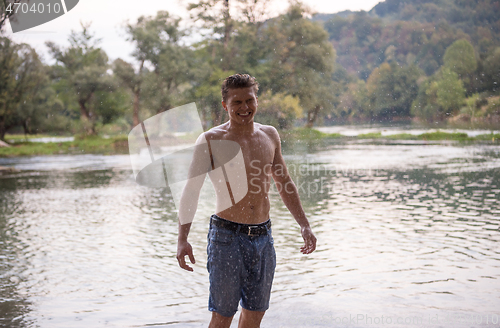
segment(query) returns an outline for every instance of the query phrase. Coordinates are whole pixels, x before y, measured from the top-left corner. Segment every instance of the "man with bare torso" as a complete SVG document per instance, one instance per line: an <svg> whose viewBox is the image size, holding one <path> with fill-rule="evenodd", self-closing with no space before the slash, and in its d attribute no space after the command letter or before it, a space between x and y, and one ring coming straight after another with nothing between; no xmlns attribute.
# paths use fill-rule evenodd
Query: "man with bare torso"
<svg viewBox="0 0 500 328"><path fill-rule="evenodd" d="M224 171L222 180L208 173L216 190L217 199L216 214L211 216L207 247L208 259L207 266L210 278L209 310L213 312L209 328L229 327L240 301L242 308L238 327L260 327L260 323L268 307L276 260L269 216L270 204L268 194L272 177L283 201L301 228L304 244L301 248L301 253L308 254L316 249L316 240L302 207L296 187L289 175L282 155L279 135L274 127L255 123L254 119L258 105L257 93L258 85L254 78L246 74L236 74L227 78L222 85L222 104L229 117L229 121L206 132L199 138L197 144L206 143L210 158L210 164L200 164L203 151L195 151L191 171L195 165L210 165L214 170L217 156L213 145L217 142L233 142L239 146L242 156L242 164L247 177L240 177L246 192L242 198L236 200L236 184L224 184L228 174ZM179 232L177 257L180 267L189 271L194 270L185 262L185 255L189 257L191 263L195 263L191 246L188 242L187 238L205 174L195 179L190 179L183 191L179 211ZM222 205L229 202L230 206Z"/></svg>

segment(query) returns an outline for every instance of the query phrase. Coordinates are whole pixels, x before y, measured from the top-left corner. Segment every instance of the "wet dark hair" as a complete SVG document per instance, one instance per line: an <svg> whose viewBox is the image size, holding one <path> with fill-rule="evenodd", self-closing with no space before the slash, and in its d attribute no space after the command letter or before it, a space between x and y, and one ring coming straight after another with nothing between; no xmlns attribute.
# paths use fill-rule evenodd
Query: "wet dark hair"
<svg viewBox="0 0 500 328"><path fill-rule="evenodd" d="M242 74L238 73L230 76L226 78L222 84L221 91L223 101L226 102L228 91L230 89L234 89L251 87L255 88L254 89L256 95L259 89L259 84L256 79L248 74Z"/></svg>

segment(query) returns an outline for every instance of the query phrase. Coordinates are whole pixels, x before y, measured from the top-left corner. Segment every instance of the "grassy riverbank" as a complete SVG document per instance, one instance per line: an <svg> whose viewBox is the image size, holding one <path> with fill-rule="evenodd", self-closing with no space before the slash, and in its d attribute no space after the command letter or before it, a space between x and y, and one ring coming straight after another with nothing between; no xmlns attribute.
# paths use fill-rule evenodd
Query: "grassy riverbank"
<svg viewBox="0 0 500 328"><path fill-rule="evenodd" d="M24 156L43 155L66 154L124 154L128 153L128 149L127 136L119 136L104 138L99 136L87 137L75 137L75 141L59 142L50 142L46 143L25 141L24 137L12 138L9 136L6 140L16 140L16 142L11 144L11 147L4 147L0 148L0 157L9 157Z"/></svg>
<svg viewBox="0 0 500 328"><path fill-rule="evenodd" d="M32 156L37 155L72 154L128 154L128 148L127 135L106 138L98 136L88 137L75 137L75 141L61 142L50 142L46 143L26 141L25 136L10 136L5 139L15 141L10 147L0 148L0 157ZM292 142L298 140L308 141L334 139L345 140L367 139L382 140L416 140L431 141L448 140L457 141L461 143L487 143L500 144L500 134L486 134L470 137L465 133L448 133L440 131L420 134L416 135L406 133L382 136L381 132L373 133L361 134L357 136L344 136L338 133L332 134L328 134L314 129L300 128L281 132L281 137L284 142ZM38 138L51 136L33 136Z"/></svg>
<svg viewBox="0 0 500 328"><path fill-rule="evenodd" d="M321 139L340 139L347 140L364 139L409 140L436 141L456 141L465 143L470 142L485 142L500 143L500 134L484 134L473 137L469 137L466 133L449 133L441 131L432 132L416 135L407 133L388 135L384 135L380 132L361 134L354 136L345 136L338 133L329 134L314 129L300 128L294 129L280 133L283 140L300 140L309 141Z"/></svg>

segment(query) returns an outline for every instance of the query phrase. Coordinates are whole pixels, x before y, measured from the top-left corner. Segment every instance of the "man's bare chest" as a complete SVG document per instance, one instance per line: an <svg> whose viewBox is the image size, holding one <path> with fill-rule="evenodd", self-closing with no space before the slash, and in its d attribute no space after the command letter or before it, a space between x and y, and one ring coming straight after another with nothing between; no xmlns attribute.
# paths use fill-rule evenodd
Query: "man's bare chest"
<svg viewBox="0 0 500 328"><path fill-rule="evenodd" d="M255 175L258 173L260 174L264 172L268 174L273 163L276 149L276 147L270 138L263 134L250 138L230 138L218 139L223 142L218 142L214 140L210 142L212 150L213 160L217 163L226 163L231 161L230 157L237 157L241 159L232 163L246 168L247 174ZM216 143L219 147L214 147Z"/></svg>

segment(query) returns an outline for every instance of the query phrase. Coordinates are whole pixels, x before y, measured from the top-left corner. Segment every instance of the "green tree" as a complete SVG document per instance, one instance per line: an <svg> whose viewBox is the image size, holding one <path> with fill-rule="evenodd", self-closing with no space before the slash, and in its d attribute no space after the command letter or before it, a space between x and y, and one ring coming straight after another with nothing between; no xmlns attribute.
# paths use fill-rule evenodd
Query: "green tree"
<svg viewBox="0 0 500 328"><path fill-rule="evenodd" d="M331 19L326 22L325 21L324 27L327 31L329 34L330 38L339 41L341 38L343 29L347 28L349 24L349 23L348 19L337 15L336 15L331 18Z"/></svg>
<svg viewBox="0 0 500 328"><path fill-rule="evenodd" d="M68 129L70 122L68 118L63 115L63 104L61 100L57 99L56 94L50 83L49 77L46 71L48 68L43 66L40 61L35 61L36 65L30 76L30 81L31 87L23 92L21 99L16 109L18 121L18 123L23 129L25 134L45 132L64 132Z"/></svg>
<svg viewBox="0 0 500 328"><path fill-rule="evenodd" d="M79 33L72 31L69 38L70 47L62 49L51 41L46 43L49 48L52 55L56 61L56 64L53 71L56 79L66 79L79 106L81 121L87 134L97 134L96 128L97 124L102 123L104 118L106 122L112 117L117 115L124 109L116 108L111 108L104 105L103 97L113 97L112 92L116 89L116 85L111 75L107 73L109 67L107 54L97 46L100 40L95 40L94 36L90 34L89 30L90 24L82 24L82 32ZM110 102L116 105L114 101Z"/></svg>
<svg viewBox="0 0 500 328"><path fill-rule="evenodd" d="M27 134L35 127L40 127L41 120L40 118L42 114L48 115L51 106L54 102L53 94L48 89L49 83L45 69L36 51L26 44L17 44L8 38L4 37L0 37L0 140L4 139L6 131L16 126L22 126Z"/></svg>
<svg viewBox="0 0 500 328"><path fill-rule="evenodd" d="M461 114L465 114L469 116L470 116L470 122L473 126L474 120L477 115L479 111L481 106L482 100L479 94L473 94L473 95L465 99L464 104L460 111Z"/></svg>
<svg viewBox="0 0 500 328"><path fill-rule="evenodd" d="M465 97L465 90L462 81L459 79L458 74L448 68L441 68L443 69L432 77L421 83L416 99L412 102L411 113L420 118L428 121L443 120L452 115L456 114L464 103Z"/></svg>
<svg viewBox="0 0 500 328"><path fill-rule="evenodd" d="M230 4L229 0L201 0L196 3L191 3L188 5L188 9L191 13L191 18L195 21L202 21L202 27L210 31L212 36L217 39L217 35L222 35L222 52L218 52L222 55L221 60L223 70L229 70L231 66L231 37L233 26L234 24L230 14Z"/></svg>
<svg viewBox="0 0 500 328"><path fill-rule="evenodd" d="M429 122L444 119L440 108L437 102L437 83L434 77L432 77L420 83L418 94L416 98L413 102L411 108L411 114L416 117L425 121Z"/></svg>
<svg viewBox="0 0 500 328"><path fill-rule="evenodd" d="M181 39L186 33L179 28L180 18L176 18L165 11L159 11L156 16L140 16L136 23L127 25L127 31L130 41L134 42L136 47L132 55L139 61L139 70L132 75L132 71L121 62L115 67L122 80L127 79L126 85L134 92L134 113L137 112L137 121L138 115L140 98L144 95L142 104L150 109L155 113L163 112L175 106L181 98L183 86L186 86L191 77L190 72L192 65L192 50L181 44ZM144 70L145 62L152 68L153 75Z"/></svg>
<svg viewBox="0 0 500 328"><path fill-rule="evenodd" d="M211 127L221 124L226 116L226 113L221 104L221 84L226 77L235 73L231 71L223 71L222 69L205 64L199 67L202 68L206 68L198 71L198 77L197 82L193 83L193 87L190 91L192 96L199 105L199 110L201 111L203 126L205 130Z"/></svg>
<svg viewBox="0 0 500 328"><path fill-rule="evenodd" d="M497 47L485 60L483 64L483 73L481 77L484 78L485 85L485 89L491 91L498 92L500 85L500 47Z"/></svg>
<svg viewBox="0 0 500 328"><path fill-rule="evenodd" d="M477 62L473 46L465 39L461 39L456 41L447 48L444 57L444 66L449 69L458 74L458 76L467 84L468 90L472 85L472 75L477 68Z"/></svg>
<svg viewBox="0 0 500 328"><path fill-rule="evenodd" d="M270 47L266 44L264 19L270 14L267 6L271 0L234 0L229 2L221 1L201 1L191 6L191 12L195 19L201 21L205 29L210 32L208 36L193 46L194 50L191 65L191 89L187 90L191 98L198 103L202 115L205 128L220 124L227 117L221 106L220 86L224 78L237 72L250 74L257 77L261 86L261 90L265 90L269 84L268 73L268 66ZM228 20L224 18L226 5L231 7L235 15Z"/></svg>
<svg viewBox="0 0 500 328"><path fill-rule="evenodd" d="M375 115L371 105L366 83L360 79L349 83L346 90L341 95L335 110L335 114L342 120L351 120L353 119L370 120L374 119Z"/></svg>
<svg viewBox="0 0 500 328"><path fill-rule="evenodd" d="M380 118L391 120L396 117L410 117L411 105L418 93L417 79L422 75L420 70L414 65L407 67L400 67L394 61L391 64L385 63L378 68L374 70L368 79L367 84L371 105L374 115Z"/></svg>
<svg viewBox="0 0 500 328"><path fill-rule="evenodd" d="M302 116L302 110L299 99L290 95L280 94L273 94L269 89L265 93L260 96L258 100L259 104L259 108L256 119L261 123L271 125L282 130L292 128L294 121Z"/></svg>
<svg viewBox="0 0 500 328"><path fill-rule="evenodd" d="M141 89L144 75L143 71L144 65L144 61L141 61L140 67L137 73L134 69L132 65L119 58L113 62L113 73L119 78L120 82L128 88L132 92L133 96L133 109L132 118L133 122L132 127L134 127L140 123L139 112L140 111Z"/></svg>
<svg viewBox="0 0 500 328"><path fill-rule="evenodd" d="M465 99L465 90L463 84L463 82L459 79L458 74L447 67L443 68L441 74L441 78L436 82L437 94L436 92L437 98L436 102L442 109L445 115L451 115L457 112L463 104Z"/></svg>
<svg viewBox="0 0 500 328"><path fill-rule="evenodd" d="M287 13L269 22L266 31L266 43L271 50L266 60L266 75L270 77L268 87L275 93L284 93L299 97L301 106L306 112L307 121L306 126L311 127L326 109L332 110L335 99L333 95L334 84L332 78L335 62L336 54L334 49L328 41L328 34L321 26L305 18L307 10L300 2L291 5Z"/></svg>

